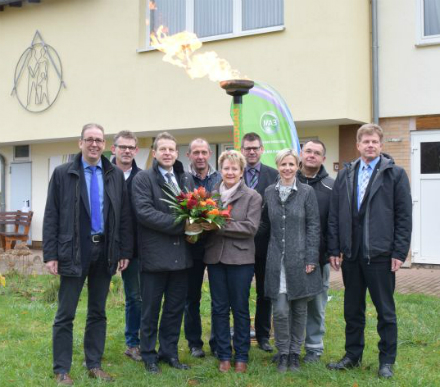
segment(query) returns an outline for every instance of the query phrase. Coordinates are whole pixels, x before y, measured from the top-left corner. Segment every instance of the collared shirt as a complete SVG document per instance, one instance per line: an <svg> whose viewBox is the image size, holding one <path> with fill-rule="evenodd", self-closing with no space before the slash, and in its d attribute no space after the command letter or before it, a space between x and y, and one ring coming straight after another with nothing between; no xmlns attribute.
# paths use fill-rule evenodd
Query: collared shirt
<svg viewBox="0 0 440 387"><path fill-rule="evenodd" d="M130 176L132 171L132 168L128 169L130 170L124 171L124 176L126 181Z"/></svg>
<svg viewBox="0 0 440 387"><path fill-rule="evenodd" d="M171 179L176 187L179 187L179 185L175 176L173 168L169 171L166 170L160 166L158 166L158 168L162 175L166 183L168 180L166 176L164 176L168 173L172 174L171 175Z"/></svg>
<svg viewBox="0 0 440 387"><path fill-rule="evenodd" d="M96 171L98 183L99 195L100 206L101 226L99 233L103 233L104 231L104 186L103 175L102 162L100 159L96 167ZM92 173L91 169L87 168L92 165L89 165L82 157L82 163L87 187L87 191L89 202L89 209L91 209L90 186L91 181Z"/></svg>
<svg viewBox="0 0 440 387"><path fill-rule="evenodd" d="M201 185L202 186L209 192L213 192L211 191L215 188L213 187L222 180L221 177L220 173L215 170L211 165L209 165L208 172L204 179L201 178L201 175L196 172L193 167L191 163L188 168L189 173L193 176L196 187L198 189Z"/></svg>
<svg viewBox="0 0 440 387"><path fill-rule="evenodd" d="M360 191L359 187L361 186L362 179L364 171L364 166L369 166L371 167L365 170L369 173L369 177L370 179L372 175L374 170L380 159L380 155L369 163L365 163L361 158L358 173L358 178L357 182L358 186L358 190L357 199L358 207L359 209L361 205L360 198Z"/></svg>
<svg viewBox="0 0 440 387"><path fill-rule="evenodd" d="M250 183L253 176L253 174L248 170L253 169L255 169L256 170L258 175L257 176L259 180L261 168L261 161L254 166L246 166L245 169L245 181L247 186L249 186Z"/></svg>

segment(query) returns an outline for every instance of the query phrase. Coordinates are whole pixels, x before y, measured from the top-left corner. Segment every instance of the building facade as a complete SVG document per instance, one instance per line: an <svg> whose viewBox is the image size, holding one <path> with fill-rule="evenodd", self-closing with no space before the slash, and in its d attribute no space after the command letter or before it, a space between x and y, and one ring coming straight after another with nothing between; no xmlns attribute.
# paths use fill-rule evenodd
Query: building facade
<svg viewBox="0 0 440 387"><path fill-rule="evenodd" d="M20 7L11 7L8 1L0 1L0 150L3 209L16 210L21 208L23 200L29 200L33 212L32 239L37 245L42 239L42 222L48 182L53 167L78 151L78 139L81 128L87 122L97 122L104 126L107 136L107 150L111 149L111 136L121 130L132 130L139 136L141 150L140 165L146 167L150 145L156 133L166 130L175 135L179 144L180 158L184 160L187 143L196 136L204 136L215 146L216 154L232 143L231 100L217 84L206 79L192 79L180 68L163 61L163 54L150 47L149 32L162 24L166 25L170 34L186 29L196 32L204 41L200 52L214 51L247 77L270 85L280 93L288 104L295 120L300 139L317 138L325 142L328 148L325 168L335 177L339 163L345 159L346 142L354 149L354 133L359 124L371 121L371 70L370 5L368 1L341 0L337 2L288 0L225 0L207 3L199 0L138 0L128 1L106 0L60 0L22 1Z"/></svg>

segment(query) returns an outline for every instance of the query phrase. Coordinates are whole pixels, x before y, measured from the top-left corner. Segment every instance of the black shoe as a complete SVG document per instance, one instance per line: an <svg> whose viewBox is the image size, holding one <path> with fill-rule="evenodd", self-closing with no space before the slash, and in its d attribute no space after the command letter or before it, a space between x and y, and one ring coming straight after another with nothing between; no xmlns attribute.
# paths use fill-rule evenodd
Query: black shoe
<svg viewBox="0 0 440 387"><path fill-rule="evenodd" d="M393 365L391 364L380 364L378 375L379 377L388 379L393 377L394 376L393 369L392 371Z"/></svg>
<svg viewBox="0 0 440 387"><path fill-rule="evenodd" d="M273 352L273 348L270 344L268 339L263 339L259 341L258 342L258 347L262 350L266 352Z"/></svg>
<svg viewBox="0 0 440 387"><path fill-rule="evenodd" d="M327 368L330 370L345 370L357 367L359 367L361 363L361 359L355 360L350 359L346 356L344 356L341 360L335 363L331 363L327 364Z"/></svg>
<svg viewBox="0 0 440 387"><path fill-rule="evenodd" d="M278 360L277 369L277 371L281 373L285 373L287 371L288 367L288 355L284 354L277 356Z"/></svg>
<svg viewBox="0 0 440 387"><path fill-rule="evenodd" d="M299 371L300 367L299 356L299 354L295 354L293 353L289 355L288 362L288 367L290 371L295 372Z"/></svg>
<svg viewBox="0 0 440 387"><path fill-rule="evenodd" d="M315 363L320 361L320 356L318 353L314 352L307 352L305 356L304 357L304 363Z"/></svg>
<svg viewBox="0 0 440 387"><path fill-rule="evenodd" d="M177 358L171 358L169 359L163 361L165 361L172 367L181 370L189 370L190 368L188 365L181 363L180 362Z"/></svg>
<svg viewBox="0 0 440 387"><path fill-rule="evenodd" d="M157 374L161 373L161 370L157 362L152 362L150 363L145 363L145 367L146 371L153 374Z"/></svg>
<svg viewBox="0 0 440 387"><path fill-rule="evenodd" d="M199 358L203 358L205 357L205 353L202 348L195 347L191 347L193 348L190 348L190 353L192 357Z"/></svg>

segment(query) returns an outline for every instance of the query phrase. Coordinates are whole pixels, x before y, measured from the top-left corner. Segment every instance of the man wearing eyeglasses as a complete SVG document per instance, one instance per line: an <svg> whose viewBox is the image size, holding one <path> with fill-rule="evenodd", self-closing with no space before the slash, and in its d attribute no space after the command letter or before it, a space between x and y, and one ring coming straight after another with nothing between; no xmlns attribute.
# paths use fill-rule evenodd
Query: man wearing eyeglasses
<svg viewBox="0 0 440 387"><path fill-rule="evenodd" d="M139 334L141 319L141 299L139 269L137 249L137 232L136 217L131 204L132 192L132 182L134 177L140 170L136 164L135 157L139 150L137 144L138 140L132 131L121 131L114 136L114 142L112 148L112 152L115 156L113 162L117 167L123 171L128 191L133 222L133 236L134 240L133 257L127 269L122 272L122 277L124 286L125 300L125 339L127 348L124 354L133 360L138 361L142 360L140 353L140 339Z"/></svg>
<svg viewBox="0 0 440 387"><path fill-rule="evenodd" d="M58 308L53 326L53 368L58 385L72 385L73 381L69 375L72 361L73 339L73 323L82 288L87 278L88 296L88 307L84 341L85 362L88 369L89 377L109 382L113 380L109 374L102 370L101 363L105 345L106 331L106 320L105 305L111 279L116 270L125 270L132 256L132 223L127 189L122 171L114 166L102 154L105 146L104 131L103 127L97 124L88 124L83 127L79 144L81 152L77 154L73 161L62 165L55 169L50 180L43 224L43 254L47 269L52 275L60 275L60 286L58 296Z"/></svg>
<svg viewBox="0 0 440 387"><path fill-rule="evenodd" d="M306 354L304 358L304 362L309 363L319 362L324 349L323 337L325 332L325 310L328 298L329 281L330 273L329 258L327 252L327 226L332 188L335 180L329 176L323 164L326 158L326 148L324 143L319 140L311 140L304 143L301 152L301 163L300 168L297 172L297 177L300 182L311 186L314 190L317 198L320 216L321 233L320 244L320 266L322 278L323 288L322 292L312 298L307 305L307 319L305 344Z"/></svg>
<svg viewBox="0 0 440 387"><path fill-rule="evenodd" d="M272 352L273 349L269 342L271 326L271 300L264 298L264 282L267 250L269 241L267 237L262 237L257 234L254 240L256 249L255 262L255 273L257 297L255 320L255 334L259 348L267 352ZM278 174L277 170L265 165L260 162L261 157L264 152L264 148L260 136L256 133L252 132L244 135L242 139L241 152L246 159L247 164L245 170L244 177L246 185L255 190L263 197L267 187L276 181Z"/></svg>

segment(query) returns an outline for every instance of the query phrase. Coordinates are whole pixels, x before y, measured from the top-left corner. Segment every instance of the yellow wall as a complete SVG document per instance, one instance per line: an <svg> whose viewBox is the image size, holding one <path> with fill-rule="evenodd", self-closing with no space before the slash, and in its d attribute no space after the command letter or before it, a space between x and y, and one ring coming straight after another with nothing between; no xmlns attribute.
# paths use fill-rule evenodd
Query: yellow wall
<svg viewBox="0 0 440 387"><path fill-rule="evenodd" d="M230 99L218 85L206 79L190 80L183 70L163 62L161 53L154 51L137 53L143 20L139 1L101 0L46 0L39 4L26 4L21 8L6 7L0 15L0 105L2 122L0 128L0 143L43 141L47 139L68 139L74 137L85 122L100 122L110 134L125 129L151 134L156 131L195 128L225 127L230 125L229 109ZM281 93L290 106L295 119L302 122L319 120L346 119L365 122L370 120L369 1L341 0L337 2L322 0L311 1L285 0L285 31L206 43L201 50L214 50L250 78L270 84ZM55 104L44 113L34 114L25 111L10 94L13 84L13 74L20 56L30 43L37 29L41 32L45 41L57 50L62 60L66 85Z"/></svg>

